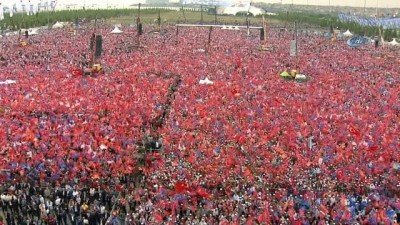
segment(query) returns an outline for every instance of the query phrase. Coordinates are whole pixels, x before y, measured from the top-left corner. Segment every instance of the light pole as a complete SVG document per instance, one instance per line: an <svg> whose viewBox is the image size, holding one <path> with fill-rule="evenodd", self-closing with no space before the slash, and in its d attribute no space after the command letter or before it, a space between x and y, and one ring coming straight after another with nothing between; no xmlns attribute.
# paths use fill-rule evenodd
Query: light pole
<svg viewBox="0 0 400 225"><path fill-rule="evenodd" d="M331 1L329 0L328 3L328 8L329 6L328 10L330 14L331 12Z"/></svg>
<svg viewBox="0 0 400 225"><path fill-rule="evenodd" d="M201 24L203 24L203 6L201 3Z"/></svg>
<svg viewBox="0 0 400 225"><path fill-rule="evenodd" d="M366 0L364 0L364 6L363 13L363 17L365 17L366 9Z"/></svg>

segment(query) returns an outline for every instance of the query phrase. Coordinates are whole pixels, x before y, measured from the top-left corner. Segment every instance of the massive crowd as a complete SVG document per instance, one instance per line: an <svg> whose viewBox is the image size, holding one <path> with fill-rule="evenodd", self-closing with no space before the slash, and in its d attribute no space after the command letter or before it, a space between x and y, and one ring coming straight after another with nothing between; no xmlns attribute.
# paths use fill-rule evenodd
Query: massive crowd
<svg viewBox="0 0 400 225"><path fill-rule="evenodd" d="M21 47L17 36L1 37L1 56L0 81L12 79L15 83L1 85L0 131L1 209L5 224L269 224L397 224L400 220L400 102L399 49L386 46L375 49L371 43L353 50L341 41L334 42L309 33L299 33L299 57L289 57L289 43L293 34L269 29L267 42L271 47L271 51L260 51L259 32L252 32L214 29L209 37L209 29L164 27L161 33L146 32L138 37L135 30L127 28L123 34L111 34L109 27L100 27L95 31L103 35L103 54L100 60L105 72L92 77L72 75L72 71L84 65L88 57L88 43L92 29L78 29L76 35L69 37L67 29L53 29L27 39L28 46ZM294 68L311 78L307 83L300 83L279 79L279 72ZM141 147L150 136L163 148L142 158ZM213 85L199 85L199 80L208 77Z"/></svg>

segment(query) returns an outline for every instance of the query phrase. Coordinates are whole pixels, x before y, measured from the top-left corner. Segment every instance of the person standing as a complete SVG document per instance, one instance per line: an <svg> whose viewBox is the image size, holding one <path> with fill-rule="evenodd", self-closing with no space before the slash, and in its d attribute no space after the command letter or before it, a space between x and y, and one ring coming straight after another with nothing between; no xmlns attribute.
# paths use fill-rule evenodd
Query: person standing
<svg viewBox="0 0 400 225"><path fill-rule="evenodd" d="M6 221L7 225L14 225L13 219L11 214L9 213L11 212L7 212L6 217Z"/></svg>

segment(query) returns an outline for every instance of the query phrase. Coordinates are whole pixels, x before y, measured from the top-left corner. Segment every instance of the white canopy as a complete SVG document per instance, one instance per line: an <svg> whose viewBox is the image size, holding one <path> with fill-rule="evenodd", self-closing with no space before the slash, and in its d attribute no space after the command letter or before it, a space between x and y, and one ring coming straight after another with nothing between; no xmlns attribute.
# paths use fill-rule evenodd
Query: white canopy
<svg viewBox="0 0 400 225"><path fill-rule="evenodd" d="M393 38L394 39L390 42L389 43L389 44L397 46L398 45L400 44L395 40L397 39Z"/></svg>
<svg viewBox="0 0 400 225"><path fill-rule="evenodd" d="M303 74L296 74L295 79L296 80L306 80L307 78L307 76Z"/></svg>
<svg viewBox="0 0 400 225"><path fill-rule="evenodd" d="M17 82L14 80L7 80L3 81L0 81L0 85L6 85L10 84L14 84Z"/></svg>
<svg viewBox="0 0 400 225"><path fill-rule="evenodd" d="M62 28L63 26L63 24L62 24L57 21L52 27L55 28Z"/></svg>
<svg viewBox="0 0 400 225"><path fill-rule="evenodd" d="M206 77L204 80L200 80L199 83L200 84L204 84L209 85L210 83L210 85L215 83L214 82L210 80Z"/></svg>
<svg viewBox="0 0 400 225"><path fill-rule="evenodd" d="M124 32L120 30L119 27L115 26L115 28L110 32L113 34L119 34Z"/></svg>
<svg viewBox="0 0 400 225"><path fill-rule="evenodd" d="M347 37L349 37L354 35L348 30L342 34Z"/></svg>
<svg viewBox="0 0 400 225"><path fill-rule="evenodd" d="M28 35L31 35L29 36L34 35L38 35L38 30L36 29L31 29L29 30L28 31Z"/></svg>

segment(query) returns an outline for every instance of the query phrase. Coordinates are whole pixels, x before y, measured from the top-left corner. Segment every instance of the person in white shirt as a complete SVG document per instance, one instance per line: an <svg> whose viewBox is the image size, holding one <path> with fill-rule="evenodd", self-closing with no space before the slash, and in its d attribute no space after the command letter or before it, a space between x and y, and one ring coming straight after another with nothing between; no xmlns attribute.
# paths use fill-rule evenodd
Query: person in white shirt
<svg viewBox="0 0 400 225"><path fill-rule="evenodd" d="M57 197L55 201L55 205L58 207L59 205L60 207L61 201L60 197Z"/></svg>

